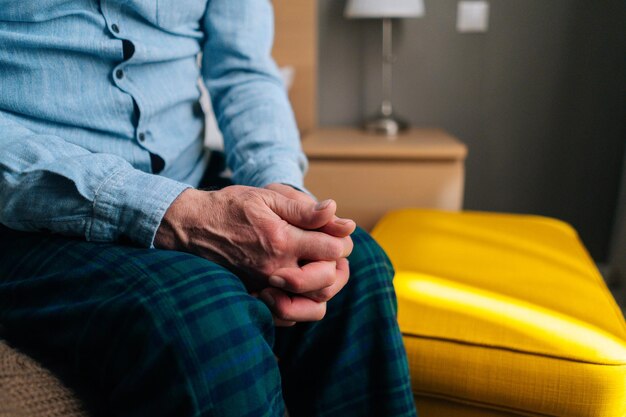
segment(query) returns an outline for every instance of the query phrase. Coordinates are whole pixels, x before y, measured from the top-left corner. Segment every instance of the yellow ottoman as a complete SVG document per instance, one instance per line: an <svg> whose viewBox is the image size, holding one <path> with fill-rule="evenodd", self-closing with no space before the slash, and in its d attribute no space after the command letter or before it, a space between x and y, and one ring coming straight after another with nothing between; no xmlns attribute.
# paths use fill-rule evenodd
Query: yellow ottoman
<svg viewBox="0 0 626 417"><path fill-rule="evenodd" d="M396 270L395 284L399 303L399 321L408 354L414 392L421 417L509 416L626 417L626 324L619 309L574 230L565 223L544 217L485 213L452 213L418 210L404 210L388 214L379 223L372 234L389 255Z"/></svg>

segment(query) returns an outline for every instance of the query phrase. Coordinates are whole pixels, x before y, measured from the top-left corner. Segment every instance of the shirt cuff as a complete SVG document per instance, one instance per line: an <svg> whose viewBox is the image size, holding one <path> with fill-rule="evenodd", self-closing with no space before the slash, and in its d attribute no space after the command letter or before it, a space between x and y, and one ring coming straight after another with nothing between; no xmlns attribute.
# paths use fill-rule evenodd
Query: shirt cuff
<svg viewBox="0 0 626 417"><path fill-rule="evenodd" d="M190 186L161 176L150 174L134 169L125 168L115 172L106 179L97 190L93 205L93 217L86 235L88 241L116 241L123 237L143 247L153 247L154 240L157 230L166 211L177 197Z"/></svg>

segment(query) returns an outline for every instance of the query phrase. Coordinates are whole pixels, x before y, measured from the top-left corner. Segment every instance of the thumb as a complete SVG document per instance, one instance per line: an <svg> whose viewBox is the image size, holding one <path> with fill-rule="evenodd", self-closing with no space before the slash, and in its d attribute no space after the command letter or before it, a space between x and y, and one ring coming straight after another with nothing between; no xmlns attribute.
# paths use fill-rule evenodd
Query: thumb
<svg viewBox="0 0 626 417"><path fill-rule="evenodd" d="M318 203L293 199L285 197L275 192L274 197L268 206L280 217L292 225L307 230L314 230L320 228L330 222L334 217L337 207L334 200L325 200Z"/></svg>

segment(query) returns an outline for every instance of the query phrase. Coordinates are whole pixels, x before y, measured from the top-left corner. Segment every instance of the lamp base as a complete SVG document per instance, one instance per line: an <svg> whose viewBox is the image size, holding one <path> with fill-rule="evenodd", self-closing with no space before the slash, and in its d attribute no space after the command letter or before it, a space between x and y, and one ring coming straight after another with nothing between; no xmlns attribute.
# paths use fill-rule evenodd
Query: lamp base
<svg viewBox="0 0 626 417"><path fill-rule="evenodd" d="M387 116L380 114L368 120L363 125L364 129L370 133L392 137L397 136L397 134L409 128L408 123L391 115Z"/></svg>

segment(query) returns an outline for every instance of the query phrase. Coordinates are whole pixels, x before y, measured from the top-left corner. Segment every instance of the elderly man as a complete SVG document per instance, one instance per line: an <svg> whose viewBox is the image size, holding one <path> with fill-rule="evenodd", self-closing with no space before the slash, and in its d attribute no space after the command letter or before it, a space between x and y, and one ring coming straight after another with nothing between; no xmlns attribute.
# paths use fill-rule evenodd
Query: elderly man
<svg viewBox="0 0 626 417"><path fill-rule="evenodd" d="M40 360L76 390L94 416L283 416L286 404L291 416L415 416L405 354L397 325L391 266L381 249L349 219L336 218L334 201L316 202L301 189L305 163L292 113L270 52L272 41L272 10L269 0L0 0L0 224L0 319L6 340ZM196 81L201 76L208 87L225 141L225 152L235 185L206 192L208 159L202 145L203 120Z"/></svg>

